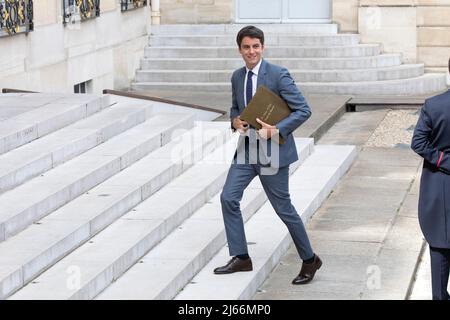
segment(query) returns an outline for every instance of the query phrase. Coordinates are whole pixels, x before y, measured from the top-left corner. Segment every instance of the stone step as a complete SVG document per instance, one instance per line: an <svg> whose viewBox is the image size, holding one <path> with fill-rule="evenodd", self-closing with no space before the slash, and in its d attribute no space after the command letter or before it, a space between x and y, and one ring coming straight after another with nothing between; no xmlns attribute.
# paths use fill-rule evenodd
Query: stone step
<svg viewBox="0 0 450 320"><path fill-rule="evenodd" d="M170 25L152 25L151 34L156 35L205 35L230 34L236 36L239 30L248 25L249 24L174 24ZM263 30L265 34L275 33L276 34L295 34L299 35L306 34L337 34L337 24L253 24Z"/></svg>
<svg viewBox="0 0 450 320"><path fill-rule="evenodd" d="M398 66L372 69L329 70L301 70L291 69L289 72L296 82L347 82L376 81L411 78L420 76L424 74L424 64L406 64ZM136 82L208 82L212 83L217 82L225 82L230 81L233 70L158 70L138 70L136 73Z"/></svg>
<svg viewBox="0 0 450 320"><path fill-rule="evenodd" d="M85 104L89 110L89 113L94 113L96 109L102 109L103 107L107 107L115 103L114 99L109 94L103 95L79 94L44 93L29 93L23 92L21 93L0 93L0 117L3 121L7 118L13 118L21 114L53 103L62 104L81 105ZM4 113L4 109L18 110L18 112Z"/></svg>
<svg viewBox="0 0 450 320"><path fill-rule="evenodd" d="M51 104L52 101L60 99L61 95L51 97L47 96L42 97L41 94L34 94L34 99L30 99L28 93L28 97L22 97L25 93L0 93L0 121L2 121L13 118L19 115L33 110L43 106L47 104Z"/></svg>
<svg viewBox="0 0 450 320"><path fill-rule="evenodd" d="M0 94L0 108L6 107L14 109L17 108L29 108L30 111L21 113L16 116L7 119L1 122L0 131L0 154L2 154L44 136L61 128L93 114L110 105L109 96L77 95L56 95L34 94L30 93L19 96L10 96L7 94Z"/></svg>
<svg viewBox="0 0 450 320"><path fill-rule="evenodd" d="M192 279L185 276L183 279L187 284L174 299L179 300L210 300L219 299L224 300L251 299L257 290L277 264L292 242L291 238L286 227L273 211L271 205L267 202L260 210L246 222L245 226L250 255L253 263L253 272L243 272L227 275L216 275L211 271L216 267L222 265L229 260L228 248L224 246L210 259L201 259L197 258L198 264L206 260L206 264ZM320 206L330 192L349 168L356 157L356 149L352 146L322 146L316 146L316 150L292 176L290 183L290 191L294 205L301 214L302 220L306 222ZM177 263L170 263L169 257L175 258L167 252L164 256L153 263L161 263L165 257L168 269ZM193 228L205 228L199 221ZM193 251L199 251L200 247ZM148 279L148 275L142 279Z"/></svg>
<svg viewBox="0 0 450 320"><path fill-rule="evenodd" d="M314 35L275 34L274 34L272 34L266 38L264 43L266 47L279 46L330 46L357 45L359 42L359 35L357 34ZM198 46L218 46L237 46L235 35L155 35L149 37L149 46L191 46L193 47Z"/></svg>
<svg viewBox="0 0 450 320"><path fill-rule="evenodd" d="M144 124L132 129L129 134L124 133L45 173L5 193L0 196L0 206L2 210L0 214L0 240L4 240L14 235L51 212L71 201L85 192L119 172L144 156L159 146L161 141L161 132L157 132L149 138L145 134L149 127ZM122 126L131 127L144 121L148 110L144 107L128 107L121 111L129 113L129 119L125 121L118 121L116 126ZM181 119L177 124L192 125L185 119Z"/></svg>
<svg viewBox="0 0 450 320"><path fill-rule="evenodd" d="M120 218L129 211L128 216L148 212L140 203L151 196L153 204L149 209L154 210L166 204L172 205L179 200L173 199L175 190L181 198L185 193L192 197L191 203L180 209L180 214L203 199L206 195L201 192L194 196L195 192L175 187L166 192L165 202L159 202L157 189L166 190L165 185L192 166L194 162L201 159L231 137L229 125L225 123L198 123L194 128L177 136L173 141L153 152L136 163L43 219L38 224L34 225L12 238L0 244L0 264L9 267L1 272L0 285L2 297L6 297L34 279L38 275L108 226L126 223L128 228L135 224L134 230L149 225L142 220L135 220ZM114 233L113 238L120 242L128 235L133 237L138 235L128 229L121 233ZM116 253L120 246L111 250ZM154 136L150 131L148 137ZM161 133L160 140L164 137ZM88 248L92 244L86 244ZM95 237L92 241L97 242Z"/></svg>
<svg viewBox="0 0 450 320"><path fill-rule="evenodd" d="M12 299L30 299L34 296L39 299L91 299L96 295L133 264L157 243L175 228L194 211L205 203L223 184L229 164L223 158L224 154L231 159L237 140L237 135L223 145L223 138L229 139L231 136L229 128L223 124L211 126L223 134L221 139L216 139L215 144L221 144L217 149L207 148L203 154L207 158L192 166L182 175L170 182L149 198L126 213L115 222L85 244L57 263L26 287L19 291ZM80 268L82 280L78 288L68 288L64 279L67 266L76 265ZM219 137L216 132L215 137Z"/></svg>
<svg viewBox="0 0 450 320"><path fill-rule="evenodd" d="M313 83L309 82L297 82L299 89L305 93L340 94L360 94L395 95L426 94L444 90L446 89L446 74L425 74L419 77L397 80L372 81L352 82L319 82ZM182 91L201 92L231 92L231 86L230 82L215 83L203 82L205 83L169 82L137 82L132 84L131 89L139 91L160 91L177 89Z"/></svg>
<svg viewBox="0 0 450 320"><path fill-rule="evenodd" d="M144 121L145 117L141 116L137 122L133 115L129 113L128 107L138 107L144 105L141 103L127 103L118 104L108 109L59 130L20 147L0 156L0 193L7 191L38 175L67 161L100 144L119 134L140 122Z"/></svg>
<svg viewBox="0 0 450 320"><path fill-rule="evenodd" d="M380 54L380 44L360 44L351 46L309 46L297 47L293 46L273 47L264 49L264 56L268 58L277 57L301 57L303 58L312 57L316 58L321 57L326 58L339 57L352 57L375 56ZM233 58L241 57L236 46L228 47L147 47L145 49L145 58Z"/></svg>
<svg viewBox="0 0 450 320"><path fill-rule="evenodd" d="M178 228L153 249L136 264L129 269L125 274L99 295L97 299L147 299L171 299L195 274L225 243L225 237L220 202L220 194L218 194L199 209ZM241 205L245 221L258 210L267 199L257 178L250 185L244 194ZM299 160L291 166L291 172L295 171L308 157L314 149L313 139L296 139L297 149L299 153Z"/></svg>
<svg viewBox="0 0 450 320"><path fill-rule="evenodd" d="M396 80L372 81L350 82L332 83L334 82L322 83L300 83L298 84L305 92L314 93L350 94L361 95L361 94L368 95L372 94L377 95L400 95L423 94L429 94L444 90L447 88L446 81L446 75L438 73L434 74L430 73L426 73L419 77Z"/></svg>
<svg viewBox="0 0 450 320"><path fill-rule="evenodd" d="M327 69L331 70L340 69L364 69L397 66L401 64L401 54L382 54L377 56L344 58L279 58L268 58L267 61L279 65L283 66L291 70L318 70ZM243 58L172 58L147 58L141 60L141 69L146 70L234 70L244 66Z"/></svg>

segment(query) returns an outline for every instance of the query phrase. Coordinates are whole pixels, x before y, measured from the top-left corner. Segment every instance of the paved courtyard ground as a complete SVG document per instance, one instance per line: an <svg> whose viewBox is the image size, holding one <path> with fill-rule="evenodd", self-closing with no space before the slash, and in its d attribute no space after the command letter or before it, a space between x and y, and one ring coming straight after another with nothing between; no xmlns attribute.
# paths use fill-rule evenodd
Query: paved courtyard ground
<svg viewBox="0 0 450 320"><path fill-rule="evenodd" d="M319 140L317 144L353 144L359 147L359 156L347 174L340 182L335 190L307 224L307 228L313 247L323 260L323 265L313 282L304 286L294 286L289 283L300 271L300 261L293 245L260 289L253 299L401 299L430 299L428 253L423 254L425 243L417 220L417 207L420 170L422 161L409 147L414 127L418 117L418 109L410 110L383 110L347 113ZM422 256L424 261L417 272Z"/></svg>

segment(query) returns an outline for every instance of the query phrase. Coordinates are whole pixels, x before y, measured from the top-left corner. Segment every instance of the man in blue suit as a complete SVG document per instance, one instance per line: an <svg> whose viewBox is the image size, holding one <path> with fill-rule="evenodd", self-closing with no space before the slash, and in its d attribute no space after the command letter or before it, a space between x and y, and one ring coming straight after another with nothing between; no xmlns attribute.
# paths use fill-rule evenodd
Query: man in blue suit
<svg viewBox="0 0 450 320"><path fill-rule="evenodd" d="M414 132L411 147L418 154L424 158L420 187L418 210L420 227L430 247L432 287L432 296L434 300L449 300L450 296L447 290L450 267L450 90L426 100L423 107Z"/></svg>
<svg viewBox="0 0 450 320"><path fill-rule="evenodd" d="M237 130L241 133L240 140L221 195L222 210L231 259L227 264L214 270L214 274L225 274L242 271L251 271L253 267L248 251L240 205L244 190L256 176L258 176L271 204L288 229L303 263L299 274L291 283L296 284L306 284L312 280L316 271L321 267L322 262L312 249L302 221L291 202L289 191L289 165L298 160L297 152L292 132L310 117L311 113L309 106L295 84L287 69L269 63L262 58L264 47L264 33L259 29L253 26L247 26L240 30L236 39L239 51L245 62L245 67L239 69L234 72L231 79L232 87L232 105L230 113L232 130ZM270 125L256 119L262 126L261 130L256 130L239 118L240 114L255 94L257 86L265 86L283 98L292 110L291 115L274 125ZM276 142L280 136L284 138L285 143L280 145Z"/></svg>

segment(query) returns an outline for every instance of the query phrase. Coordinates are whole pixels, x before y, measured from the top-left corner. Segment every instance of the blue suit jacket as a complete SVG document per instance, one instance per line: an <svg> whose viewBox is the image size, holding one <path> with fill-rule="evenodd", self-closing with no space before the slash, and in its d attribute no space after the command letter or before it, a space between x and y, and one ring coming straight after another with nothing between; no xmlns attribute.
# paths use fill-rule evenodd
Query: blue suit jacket
<svg viewBox="0 0 450 320"><path fill-rule="evenodd" d="M304 97L299 90L287 69L267 62L263 58L259 71L257 81L257 87L263 85L284 99L293 112L286 118L276 124L280 134L285 139L285 143L281 145L275 144L279 150L279 160L270 164L275 167L282 167L290 164L298 160L297 152L292 132L308 119L311 115L311 111ZM231 121L245 109L244 92L244 84L246 72L246 68L242 67L234 72L231 79L232 87L232 106L230 112ZM243 144L245 137L241 135L238 146ZM270 140L268 141L266 149L271 154Z"/></svg>
<svg viewBox="0 0 450 320"><path fill-rule="evenodd" d="M422 231L427 241L432 247L443 248L450 248L450 89L449 91L426 100L421 112L419 119L414 132L411 147L418 154L424 158L419 197L419 220Z"/></svg>

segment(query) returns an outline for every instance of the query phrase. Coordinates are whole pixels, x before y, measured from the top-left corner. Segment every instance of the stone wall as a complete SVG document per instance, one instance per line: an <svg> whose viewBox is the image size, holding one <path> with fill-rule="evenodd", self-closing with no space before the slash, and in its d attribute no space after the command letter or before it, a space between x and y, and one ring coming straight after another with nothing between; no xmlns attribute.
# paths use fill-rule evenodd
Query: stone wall
<svg viewBox="0 0 450 320"><path fill-rule="evenodd" d="M417 52L418 60L425 63L428 71L446 71L448 59L450 58L450 0L418 0L417 15L417 39L418 45Z"/></svg>
<svg viewBox="0 0 450 320"><path fill-rule="evenodd" d="M160 0L161 20L161 24L204 24L209 23L213 24L230 23L234 20L234 0Z"/></svg>
<svg viewBox="0 0 450 320"><path fill-rule="evenodd" d="M408 63L413 63L417 61L417 28L416 24L417 16L417 7L413 6L406 6L399 4L407 0L391 1L391 4L387 6L381 5L374 6L373 3L384 1L361 0L358 15L358 30L360 34L362 43L381 43L383 52L390 53L402 53L403 57L403 62ZM399 2L395 6L393 2Z"/></svg>
<svg viewBox="0 0 450 320"><path fill-rule="evenodd" d="M338 23L340 32L359 32L362 43L382 43L384 52L403 52L403 61L425 63L426 71L446 72L448 60L450 56L450 0L333 0L333 22Z"/></svg>
<svg viewBox="0 0 450 320"><path fill-rule="evenodd" d="M333 22L339 24L339 32L349 32L358 33L358 14L359 0L333 0L332 7L332 18Z"/></svg>
<svg viewBox="0 0 450 320"><path fill-rule="evenodd" d="M128 88L139 66L139 62L144 53L150 21L148 7L121 13L119 1L115 0L101 0L101 17L79 23L63 25L62 20L62 0L40 0L34 2L34 16L35 30L27 35L21 34L9 37L0 38L0 89L5 87L46 92L73 92L75 84L92 80L91 93L101 93L104 88L124 89Z"/></svg>

